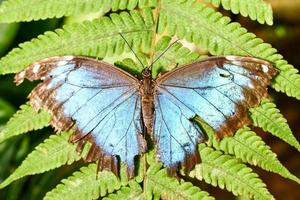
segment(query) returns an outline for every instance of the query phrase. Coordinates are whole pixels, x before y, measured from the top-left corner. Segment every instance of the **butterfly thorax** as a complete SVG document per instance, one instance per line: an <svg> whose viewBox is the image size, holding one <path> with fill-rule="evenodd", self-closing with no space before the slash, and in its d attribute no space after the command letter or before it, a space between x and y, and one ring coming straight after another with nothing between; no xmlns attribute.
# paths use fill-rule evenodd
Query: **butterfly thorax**
<svg viewBox="0 0 300 200"><path fill-rule="evenodd" d="M148 68L146 68L143 72L142 74L143 78L141 81L141 85L140 90L142 105L142 112L143 120L144 124L147 129L147 132L151 132L152 131L152 127L154 108L154 94L153 96L154 90L154 82L151 77L151 70Z"/></svg>

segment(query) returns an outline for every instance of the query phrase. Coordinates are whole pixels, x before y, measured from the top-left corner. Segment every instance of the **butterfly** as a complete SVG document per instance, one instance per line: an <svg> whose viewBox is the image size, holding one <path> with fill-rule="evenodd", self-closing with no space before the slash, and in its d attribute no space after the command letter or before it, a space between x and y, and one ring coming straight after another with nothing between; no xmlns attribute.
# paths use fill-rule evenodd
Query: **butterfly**
<svg viewBox="0 0 300 200"><path fill-rule="evenodd" d="M99 170L108 169L117 174L120 161L126 164L128 176L133 177L136 156L143 154L147 149L146 132L150 135L157 148L157 157L172 174L181 166L190 171L199 160L196 146L204 140L205 134L194 120L197 115L211 126L219 138L232 134L239 128L250 123L247 111L248 108L258 105L262 98L268 97L267 87L277 72L269 62L249 57L227 56L212 57L176 68L161 75L156 79L152 80L150 67L145 68L140 79L113 65L92 58L75 56L48 57L29 66L15 76L15 81L18 85L25 79L32 80L42 80L30 93L29 98L32 106L38 110L43 108L49 111L52 116L51 125L59 132L68 130L75 127L69 140L77 144L78 151L82 150L86 141L92 144L86 159L90 161L98 161Z"/></svg>

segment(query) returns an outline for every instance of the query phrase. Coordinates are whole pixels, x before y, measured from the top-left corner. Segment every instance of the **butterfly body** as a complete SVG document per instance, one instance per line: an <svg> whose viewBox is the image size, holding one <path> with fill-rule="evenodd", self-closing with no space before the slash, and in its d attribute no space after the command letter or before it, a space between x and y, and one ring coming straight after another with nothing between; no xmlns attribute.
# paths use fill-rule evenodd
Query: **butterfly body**
<svg viewBox="0 0 300 200"><path fill-rule="evenodd" d="M147 129L146 131L151 133L152 131L153 120L154 108L154 88L155 82L156 81L152 80L152 74L150 69L149 68L145 68L142 73L142 77L140 91L141 98L142 112L143 120L144 124Z"/></svg>
<svg viewBox="0 0 300 200"><path fill-rule="evenodd" d="M214 130L219 138L232 134L238 129L250 123L247 111L248 108L258 105L261 99L268 97L267 87L277 72L270 63L258 59L238 56L213 57L177 68L160 76L154 81L151 76L151 69L147 68L143 71L141 81L130 74L110 64L90 58L64 56L45 59L29 66L15 77L16 84L20 84L25 78L29 80L43 80L29 95L30 103L38 110L42 108L48 110L52 116L51 124L57 131L66 131L74 126L75 130L69 140L77 144L79 152L86 142L93 143L86 159L87 161L99 160L99 168L111 170L117 174L118 168L118 158L127 165L129 177L134 176L134 158L147 150L147 143L145 136L145 131L149 133L157 147L157 158L164 163L171 173L175 173L178 166L182 164L188 172L200 160L197 151L197 144L204 140L205 135L193 119L198 116L208 123Z"/></svg>

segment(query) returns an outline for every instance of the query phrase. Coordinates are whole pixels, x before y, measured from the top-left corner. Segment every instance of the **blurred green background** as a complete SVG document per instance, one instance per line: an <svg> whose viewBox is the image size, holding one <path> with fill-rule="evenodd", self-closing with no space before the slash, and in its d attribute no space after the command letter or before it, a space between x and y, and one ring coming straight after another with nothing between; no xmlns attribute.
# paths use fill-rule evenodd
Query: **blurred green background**
<svg viewBox="0 0 300 200"><path fill-rule="evenodd" d="M300 63L300 0L267 0L272 4L274 12L274 26L261 25L246 18L221 10L225 14L229 16L234 20L239 22L250 31L255 33L265 41L272 44L288 61L299 69ZM52 189L63 178L69 176L76 166L70 167L65 167L40 175L28 177L15 182L5 189L0 191L0 199L10 200L19 199L29 200L42 199L46 192ZM0 145L0 182L2 182L21 162L32 149L38 144L48 137L53 132L50 127L36 133L23 135L9 140ZM0 55L3 56L18 44L31 39L44 32L50 30L60 27L64 24L65 19L52 19L48 20L27 23L15 24L0 24ZM13 75L8 75L0 77L0 131L7 121L18 108L18 107L26 102L26 97L34 86L34 83L26 82L20 86L15 86L13 79ZM285 143L256 128L257 133L264 138L267 143L278 156L280 161L296 176L300 177L300 154L294 149ZM255 169L267 184L270 191L277 199L300 199L300 189L298 184L274 174L255 168ZM283 94L275 92L271 88L271 93L278 107L286 118L297 139L300 140L300 102ZM203 183L199 183L200 187L208 191L218 199L235 199L232 194L216 188L211 187Z"/></svg>

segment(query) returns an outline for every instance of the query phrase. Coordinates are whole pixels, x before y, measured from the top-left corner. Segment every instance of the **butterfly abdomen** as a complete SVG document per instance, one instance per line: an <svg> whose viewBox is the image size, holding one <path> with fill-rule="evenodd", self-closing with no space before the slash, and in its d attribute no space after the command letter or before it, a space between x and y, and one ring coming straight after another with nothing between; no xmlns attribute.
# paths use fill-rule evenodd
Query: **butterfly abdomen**
<svg viewBox="0 0 300 200"><path fill-rule="evenodd" d="M140 90L142 105L142 115L144 124L147 129L147 132L151 132L152 130L153 123L154 105L154 83L152 79L151 78L151 71L147 69L143 71L143 78Z"/></svg>
<svg viewBox="0 0 300 200"><path fill-rule="evenodd" d="M154 101L153 96L144 95L143 97L142 95L142 110L143 120L144 124L147 129L148 132L151 132L152 130L153 117L154 109Z"/></svg>

